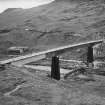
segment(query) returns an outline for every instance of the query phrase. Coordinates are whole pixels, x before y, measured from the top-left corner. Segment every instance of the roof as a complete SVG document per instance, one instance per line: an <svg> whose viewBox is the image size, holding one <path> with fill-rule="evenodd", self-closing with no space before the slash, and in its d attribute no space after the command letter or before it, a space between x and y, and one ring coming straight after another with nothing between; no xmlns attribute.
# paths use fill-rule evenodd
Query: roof
<svg viewBox="0 0 105 105"><path fill-rule="evenodd" d="M18 50L23 49L27 49L29 47L21 46L16 47L18 46L14 46L7 49L10 50Z"/></svg>

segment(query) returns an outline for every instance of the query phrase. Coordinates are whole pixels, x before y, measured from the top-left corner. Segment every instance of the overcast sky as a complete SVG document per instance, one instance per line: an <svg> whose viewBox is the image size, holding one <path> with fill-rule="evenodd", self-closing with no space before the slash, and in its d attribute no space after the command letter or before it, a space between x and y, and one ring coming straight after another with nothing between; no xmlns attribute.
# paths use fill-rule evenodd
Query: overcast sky
<svg viewBox="0 0 105 105"><path fill-rule="evenodd" d="M44 4L48 3L54 0L0 0L0 12L1 12L8 8L29 8L33 7Z"/></svg>

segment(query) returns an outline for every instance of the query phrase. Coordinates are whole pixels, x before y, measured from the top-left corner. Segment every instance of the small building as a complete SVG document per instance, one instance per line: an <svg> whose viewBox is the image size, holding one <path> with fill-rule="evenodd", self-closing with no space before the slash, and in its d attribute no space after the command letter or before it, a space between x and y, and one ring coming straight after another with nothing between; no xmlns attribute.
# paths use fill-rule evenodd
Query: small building
<svg viewBox="0 0 105 105"><path fill-rule="evenodd" d="M18 55L26 52L30 49L28 47L24 47L18 46L19 47L15 46L17 47L11 47L7 49L7 54L12 55Z"/></svg>

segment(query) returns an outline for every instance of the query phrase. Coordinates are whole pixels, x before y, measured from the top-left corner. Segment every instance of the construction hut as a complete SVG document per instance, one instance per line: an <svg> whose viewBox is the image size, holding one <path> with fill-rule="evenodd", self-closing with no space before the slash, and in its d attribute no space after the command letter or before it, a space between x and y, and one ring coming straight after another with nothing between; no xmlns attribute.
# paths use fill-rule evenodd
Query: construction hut
<svg viewBox="0 0 105 105"><path fill-rule="evenodd" d="M7 54L12 55L18 55L26 52L30 49L27 47L22 47L18 46L20 47L11 47L7 49Z"/></svg>

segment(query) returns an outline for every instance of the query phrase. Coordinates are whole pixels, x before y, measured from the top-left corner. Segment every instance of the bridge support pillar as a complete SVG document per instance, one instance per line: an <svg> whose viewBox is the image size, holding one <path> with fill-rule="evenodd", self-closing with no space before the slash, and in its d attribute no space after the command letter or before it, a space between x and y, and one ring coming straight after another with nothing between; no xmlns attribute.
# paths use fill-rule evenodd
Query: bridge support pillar
<svg viewBox="0 0 105 105"><path fill-rule="evenodd" d="M51 72L51 78L58 80L60 80L60 70L59 61L59 57L55 56L52 57Z"/></svg>
<svg viewBox="0 0 105 105"><path fill-rule="evenodd" d="M88 48L87 57L87 61L88 67L92 68L94 66L93 63L94 59L93 52L93 45L89 45Z"/></svg>

